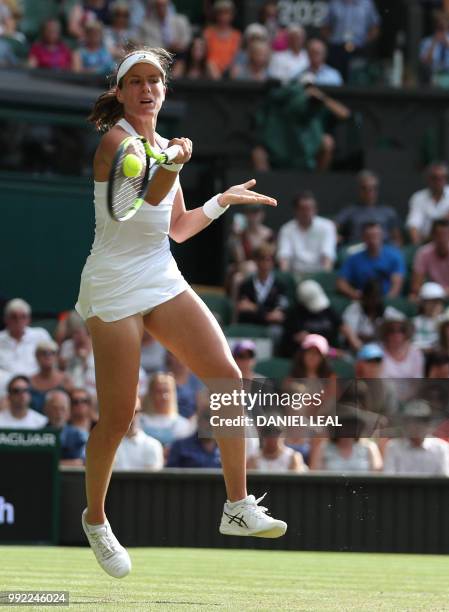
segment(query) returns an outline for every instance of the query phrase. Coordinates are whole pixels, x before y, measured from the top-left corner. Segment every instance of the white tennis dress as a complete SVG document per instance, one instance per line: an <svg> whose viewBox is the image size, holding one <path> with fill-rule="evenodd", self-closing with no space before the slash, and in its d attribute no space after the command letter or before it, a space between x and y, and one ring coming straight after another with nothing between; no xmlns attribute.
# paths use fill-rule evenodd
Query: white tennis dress
<svg viewBox="0 0 449 612"><path fill-rule="evenodd" d="M168 235L173 202L179 186L179 177L177 177L173 187L164 199L156 206L144 204L130 220L123 222L117 222L111 219L107 210L107 182L94 182L94 195L96 226L94 243L82 272L79 295L75 308L84 320L96 315L105 322L116 321L137 313L144 313L184 291L189 286L179 270L171 253ZM117 124L130 134L137 137L136 130L123 118ZM163 147L168 143L164 138Z"/></svg>

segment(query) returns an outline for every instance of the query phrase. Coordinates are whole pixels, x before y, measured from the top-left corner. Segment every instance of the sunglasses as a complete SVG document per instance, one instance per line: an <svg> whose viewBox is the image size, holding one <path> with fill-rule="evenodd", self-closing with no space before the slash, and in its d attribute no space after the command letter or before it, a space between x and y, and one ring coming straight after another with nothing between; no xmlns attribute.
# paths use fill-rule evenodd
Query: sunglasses
<svg viewBox="0 0 449 612"><path fill-rule="evenodd" d="M24 313L11 313L10 315L9 313L9 318L15 320L27 319L28 317L28 315Z"/></svg>
<svg viewBox="0 0 449 612"><path fill-rule="evenodd" d="M30 392L30 388L28 387L16 387L10 389L10 394L15 395L23 393L26 393Z"/></svg>
<svg viewBox="0 0 449 612"><path fill-rule="evenodd" d="M75 398L71 400L72 405L77 405L85 403L90 403L90 402L89 398Z"/></svg>
<svg viewBox="0 0 449 612"><path fill-rule="evenodd" d="M46 356L55 355L56 355L56 351L54 350L40 350L42 351L38 351L38 355Z"/></svg>

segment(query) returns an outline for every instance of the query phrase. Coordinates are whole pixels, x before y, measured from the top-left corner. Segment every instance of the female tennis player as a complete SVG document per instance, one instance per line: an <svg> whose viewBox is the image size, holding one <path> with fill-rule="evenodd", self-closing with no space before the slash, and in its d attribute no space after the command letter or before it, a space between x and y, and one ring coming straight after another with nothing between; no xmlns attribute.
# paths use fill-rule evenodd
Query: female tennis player
<svg viewBox="0 0 449 612"><path fill-rule="evenodd" d="M186 138L175 138L169 142L156 132L157 117L165 98L167 75L172 57L164 50L143 48L126 55L118 67L115 86L98 98L90 119L100 131L106 131L99 144L94 160L96 230L94 243L82 273L77 310L86 321L93 343L100 417L89 438L86 456L86 482L87 506L82 516L83 528L99 564L111 577L122 578L132 569L129 555L114 536L105 515L104 506L116 449L129 427L135 410L142 335L145 329L203 380L224 379L239 385L241 376L221 329L212 314L183 278L170 252L169 237L180 243L201 231L234 204L277 205L272 198L253 192L254 180L230 188L194 210L186 211L178 171L192 156L192 142ZM144 136L152 149L161 151L172 145L179 145L180 149L172 164L161 165L155 172L146 192L145 203L132 218L120 223L110 218L107 209L108 179L120 144L129 136ZM245 439L229 437L218 439L227 495L220 527L220 533L239 536L278 537L286 533L286 523L269 516L253 495L246 495Z"/></svg>

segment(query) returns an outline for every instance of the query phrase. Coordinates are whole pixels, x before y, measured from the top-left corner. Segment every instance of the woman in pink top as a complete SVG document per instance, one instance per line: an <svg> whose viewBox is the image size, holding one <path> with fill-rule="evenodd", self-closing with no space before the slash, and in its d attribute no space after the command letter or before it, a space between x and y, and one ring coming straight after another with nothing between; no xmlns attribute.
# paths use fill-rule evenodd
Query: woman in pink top
<svg viewBox="0 0 449 612"><path fill-rule="evenodd" d="M208 55L208 62L212 73L219 73L220 77L232 64L240 48L242 35L239 31L232 27L232 23L234 16L234 3L230 0L218 0L214 6L214 25L208 26L204 31L204 37L207 43Z"/></svg>
<svg viewBox="0 0 449 612"><path fill-rule="evenodd" d="M61 70L70 70L72 66L72 54L70 49L61 39L61 27L59 22L54 19L50 19L43 23L40 40L34 43L31 48L28 60L28 66L35 68L41 68Z"/></svg>

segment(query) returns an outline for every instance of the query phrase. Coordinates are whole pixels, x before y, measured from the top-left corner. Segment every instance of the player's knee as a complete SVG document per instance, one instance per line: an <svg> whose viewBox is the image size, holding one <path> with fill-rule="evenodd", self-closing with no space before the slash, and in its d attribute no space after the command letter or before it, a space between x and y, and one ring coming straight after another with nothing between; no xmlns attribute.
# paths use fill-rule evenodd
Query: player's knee
<svg viewBox="0 0 449 612"><path fill-rule="evenodd" d="M326 151L327 152L333 152L335 148L335 141L332 136L328 134L324 134L323 136L322 143L322 150Z"/></svg>
<svg viewBox="0 0 449 612"><path fill-rule="evenodd" d="M237 365L236 363L228 363L224 368L223 378L238 382L242 380L242 373L240 369Z"/></svg>
<svg viewBox="0 0 449 612"><path fill-rule="evenodd" d="M133 417L133 413L123 411L120 415L118 415L114 418L103 419L103 425L107 430L108 435L114 438L120 438L124 437L127 433L131 424ZM101 417L100 420L101 423Z"/></svg>

